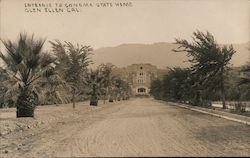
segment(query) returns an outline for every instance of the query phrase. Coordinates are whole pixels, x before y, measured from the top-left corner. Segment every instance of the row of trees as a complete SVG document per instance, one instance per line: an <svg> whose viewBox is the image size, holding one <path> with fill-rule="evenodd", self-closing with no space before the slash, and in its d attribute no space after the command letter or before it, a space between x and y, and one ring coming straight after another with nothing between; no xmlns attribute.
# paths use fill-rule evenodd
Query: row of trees
<svg viewBox="0 0 250 158"><path fill-rule="evenodd" d="M106 100L109 100L109 102L124 100L128 99L131 94L131 90L129 85L128 84L128 83L123 80L118 76L114 74L112 70L114 66L109 64L102 64L98 66L97 70L93 71L90 72L88 79L88 84L92 86L91 95L91 103L92 105L96 105L96 99L98 96L104 101L104 105Z"/></svg>
<svg viewBox="0 0 250 158"><path fill-rule="evenodd" d="M18 41L14 42L7 40L2 42L6 49L6 52L0 52L0 57L5 65L1 69L1 93L2 104L5 104L6 102L11 100L17 109L16 117L27 117L34 116L34 110L36 105L49 103L47 101L51 101L50 103L62 103L67 102L65 98L67 98L61 94L71 94L70 100L73 104L73 108L75 108L75 102L81 100L79 96L91 96L91 104L97 105L98 99L103 98L105 104L105 101L108 97L110 101L124 99L128 99L130 93L130 89L127 83L118 76L113 75L112 70L113 66L105 64L100 65L97 70L91 70L88 68L92 61L90 56L92 49L90 46L74 45L70 42L50 41L52 52L44 52L43 47L45 40L43 39L35 39L33 35L30 37L25 34L20 34Z"/></svg>
<svg viewBox="0 0 250 158"><path fill-rule="evenodd" d="M188 60L191 64L191 67L187 68L178 68L178 67L170 69L169 70L168 74L165 75L163 79L157 79L152 82L151 87L151 93L155 98L160 99L169 100L182 101L190 103L194 105L203 106L207 106L211 105L211 100L221 100L223 104L223 108L226 108L225 102L231 92L226 91L231 85L228 84L229 61L230 61L235 51L232 46L222 46L218 45L210 32L204 33L198 31L193 33L193 42L189 42L186 40L180 39L176 39L176 44L179 45L178 49L174 50L176 52L187 52ZM249 76L244 79L240 79L234 87L242 86L242 98L248 100L250 99L248 86L249 88ZM249 68L244 70L249 72Z"/></svg>

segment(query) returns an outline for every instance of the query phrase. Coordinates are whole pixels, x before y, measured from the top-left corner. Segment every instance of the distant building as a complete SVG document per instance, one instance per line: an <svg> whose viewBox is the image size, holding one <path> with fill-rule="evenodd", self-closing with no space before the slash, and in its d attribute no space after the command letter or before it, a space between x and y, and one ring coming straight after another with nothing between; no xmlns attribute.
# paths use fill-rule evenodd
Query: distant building
<svg viewBox="0 0 250 158"><path fill-rule="evenodd" d="M114 73L115 73L120 75L122 79L126 80L129 84L132 90L132 94L135 95L149 95L151 82L155 79L159 77L162 77L167 71L168 70L159 69L155 66L150 64L133 64L123 68L114 68Z"/></svg>

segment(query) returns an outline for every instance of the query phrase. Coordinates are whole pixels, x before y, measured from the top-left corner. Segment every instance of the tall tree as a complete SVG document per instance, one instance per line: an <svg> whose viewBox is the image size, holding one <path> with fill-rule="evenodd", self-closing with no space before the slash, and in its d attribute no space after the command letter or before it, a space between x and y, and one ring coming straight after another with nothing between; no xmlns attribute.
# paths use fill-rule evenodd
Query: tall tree
<svg viewBox="0 0 250 158"><path fill-rule="evenodd" d="M236 53L232 45L228 46L220 46L215 40L212 34L208 32L204 33L199 31L193 32L193 42L189 42L183 39L176 39L176 44L180 45L176 51L177 52L184 51L188 52L188 57L190 57L189 62L193 63L191 67L192 74L196 75L197 79L197 84L202 92L207 92L215 90L219 90L221 93L221 99L223 103L223 108L226 108L225 103L225 91L224 84L225 72L233 54Z"/></svg>
<svg viewBox="0 0 250 158"><path fill-rule="evenodd" d="M151 84L151 94L157 99L171 100L180 101L186 101L190 100L190 89L191 85L190 80L190 70L188 69L184 69L177 67L173 67L175 68L169 68L169 72L162 78L164 79L158 79L154 80Z"/></svg>
<svg viewBox="0 0 250 158"><path fill-rule="evenodd" d="M103 87L103 83L104 79L103 76L98 69L94 71L92 69L88 74L87 81L88 85L90 88L90 105L92 105L97 106L98 104L99 96L101 93Z"/></svg>
<svg viewBox="0 0 250 158"><path fill-rule="evenodd" d="M14 85L7 92L16 91L18 94L16 104L17 109L16 116L19 117L33 117L34 115L35 103L38 97L39 81L44 77L49 77L55 74L54 69L56 62L56 58L47 53L43 52L42 50L45 40L41 39L34 39L33 35L30 37L25 34L20 34L19 38L17 42L13 42L9 40L2 40L2 42L6 48L6 52L0 52L0 57L4 62L5 66L4 68L10 77L15 80Z"/></svg>
<svg viewBox="0 0 250 158"><path fill-rule="evenodd" d="M92 49L90 46L84 46L77 44L76 46L69 42L65 42L64 44L57 40L54 42L50 41L52 48L53 51L58 58L59 62L58 66L55 68L58 69L61 73L61 74L69 86L70 87L70 91L72 95L73 108L75 108L75 102L76 98L78 95L82 94L83 88L86 82L85 78L86 74L87 68L92 61L91 61L90 57Z"/></svg>
<svg viewBox="0 0 250 158"><path fill-rule="evenodd" d="M250 99L250 60L246 65L242 67L240 72L242 73L242 74L238 82L238 86L240 86L242 88L241 91L245 97L247 101L248 100Z"/></svg>
<svg viewBox="0 0 250 158"><path fill-rule="evenodd" d="M104 103L105 105L105 101L108 95L109 95L109 96L112 100L112 96L113 97L111 93L112 91L113 75L112 70L114 66L115 65L109 64L102 64L98 66L98 68L103 77L103 86L104 90L103 88Z"/></svg>
<svg viewBox="0 0 250 158"><path fill-rule="evenodd" d="M153 97L154 96L155 99L163 99L162 95L163 91L162 84L163 86L163 81L161 79L157 78L151 82L150 89L150 93Z"/></svg>
<svg viewBox="0 0 250 158"><path fill-rule="evenodd" d="M126 99L128 98L126 97L128 97L131 90L130 87L127 82L123 80L118 76L114 76L113 79L113 87L114 87L113 91L115 100L121 101L120 100L121 98Z"/></svg>

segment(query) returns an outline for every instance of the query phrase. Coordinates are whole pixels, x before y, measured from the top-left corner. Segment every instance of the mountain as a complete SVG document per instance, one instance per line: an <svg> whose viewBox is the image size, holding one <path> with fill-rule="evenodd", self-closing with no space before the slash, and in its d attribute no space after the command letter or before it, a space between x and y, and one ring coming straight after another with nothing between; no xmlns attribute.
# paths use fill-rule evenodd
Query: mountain
<svg viewBox="0 0 250 158"><path fill-rule="evenodd" d="M233 44L233 46L236 51L236 52L233 56L230 63L234 65L232 66L238 67L236 66L240 66L246 64L247 60L248 61L250 62L250 40L248 43L238 44Z"/></svg>
<svg viewBox="0 0 250 158"><path fill-rule="evenodd" d="M155 65L159 68L173 67L176 66L183 67L187 67L191 64L185 61L189 60L188 59L185 52L173 52L172 50L177 48L178 46L172 43L160 42L161 43L145 44L123 44L118 46L101 48L93 51L94 55L93 54L94 67L102 63L111 63L119 67L124 67L132 64L139 63L149 63ZM244 44L239 44L233 45L236 51L237 51L234 55L231 62L234 66L239 66L245 64L246 61L249 60L250 56L249 50L246 48L249 48L249 42Z"/></svg>

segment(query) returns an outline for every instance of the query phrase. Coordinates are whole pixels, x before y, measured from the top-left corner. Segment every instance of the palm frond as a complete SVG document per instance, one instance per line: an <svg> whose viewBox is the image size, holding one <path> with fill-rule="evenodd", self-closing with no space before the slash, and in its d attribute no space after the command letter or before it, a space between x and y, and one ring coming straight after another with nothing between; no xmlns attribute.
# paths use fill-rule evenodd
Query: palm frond
<svg viewBox="0 0 250 158"><path fill-rule="evenodd" d="M16 93L17 95L22 87L23 89L24 85L22 83L18 82L17 82L12 85L8 85L7 87L7 91L5 93L5 97L6 95L9 99L10 98L14 96L16 96Z"/></svg>

